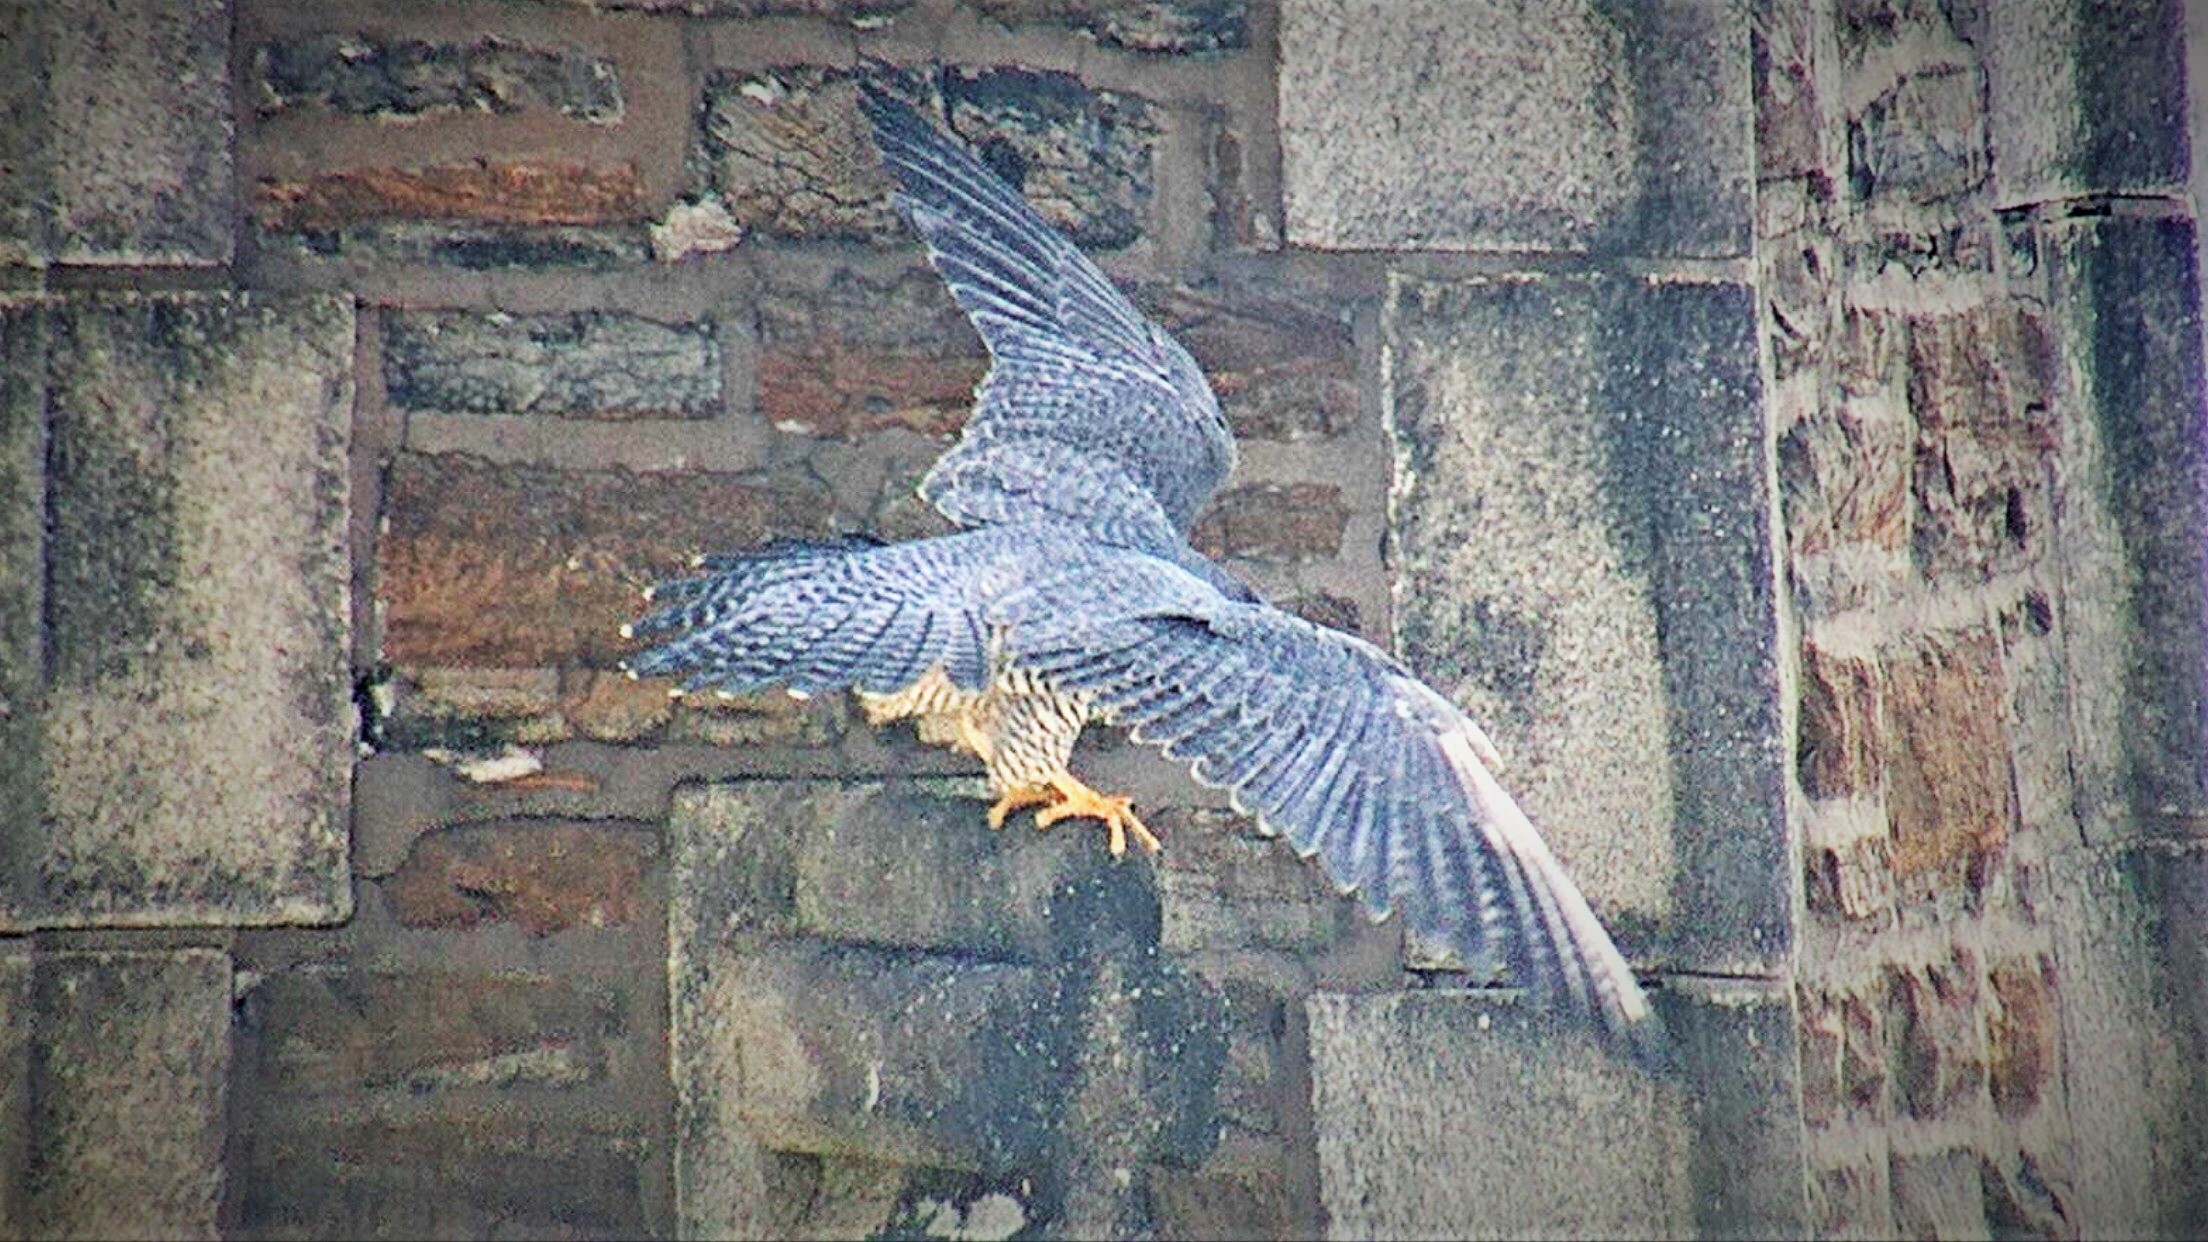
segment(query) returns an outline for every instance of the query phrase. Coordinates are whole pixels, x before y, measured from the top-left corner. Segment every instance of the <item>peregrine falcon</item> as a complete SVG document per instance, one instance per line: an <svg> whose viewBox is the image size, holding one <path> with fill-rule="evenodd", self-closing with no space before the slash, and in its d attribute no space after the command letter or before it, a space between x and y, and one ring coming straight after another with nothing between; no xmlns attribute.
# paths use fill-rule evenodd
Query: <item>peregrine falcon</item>
<svg viewBox="0 0 2208 1242"><path fill-rule="evenodd" d="M801 696L851 687L872 722L914 718L920 738L978 756L996 795L989 824L1032 806L1039 828L1070 817L1101 821L1112 853L1159 844L1126 799L1094 791L1068 770L1075 742L1087 721L1104 721L1190 765L1196 781L1225 791L1266 835L1283 837L1378 919L1397 911L1421 936L1460 952L1476 973L1506 969L1517 984L1639 1050L1657 1038L1649 1002L1610 937L1492 769L1500 766L1488 738L1457 707L1370 643L1276 609L1188 545L1191 520L1233 469L1235 445L1214 393L1190 355L1013 189L904 102L862 85L860 106L901 192L895 199L993 359L960 440L934 463L918 490L960 530L898 545L856 539L700 559L701 573L647 591L656 609L624 633L658 643L627 662L632 675L684 675L683 689L746 693L780 685Z"/></svg>

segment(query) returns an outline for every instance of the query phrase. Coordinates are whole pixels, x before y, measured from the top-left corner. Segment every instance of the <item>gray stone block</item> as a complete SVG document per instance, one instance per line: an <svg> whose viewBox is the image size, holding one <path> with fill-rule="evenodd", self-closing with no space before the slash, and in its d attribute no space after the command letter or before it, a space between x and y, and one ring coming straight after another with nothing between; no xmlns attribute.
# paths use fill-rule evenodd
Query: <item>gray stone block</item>
<svg viewBox="0 0 2208 1242"><path fill-rule="evenodd" d="M1745 254L1752 220L1753 152L1747 14L1743 6L1687 0L1654 5L1612 6L1556 0L1288 0L1281 15L1281 122L1285 208L1290 243L1328 249L1548 250L1689 255Z"/></svg>
<svg viewBox="0 0 2208 1242"><path fill-rule="evenodd" d="M222 294L15 303L0 310L6 341L7 442L18 463L0 506L21 515L20 446L43 438L47 523L36 565L44 593L39 682L31 687L26 660L8 656L15 701L0 767L13 806L34 808L0 842L0 926L320 922L342 920L351 906L346 857L354 722L349 673L347 492L353 326L350 303ZM28 576L33 560L17 554L3 568ZM30 408L42 410L36 430L22 423Z"/></svg>
<svg viewBox="0 0 2208 1242"><path fill-rule="evenodd" d="M1307 1004L1320 1194L1332 1238L1491 1237L1685 1237L1696 1232L1691 1170L1695 1135L1686 1100L1629 1064L1603 1055L1582 1032L1567 1031L1515 1004L1470 993L1436 991L1358 996L1316 993Z"/></svg>
<svg viewBox="0 0 2208 1242"><path fill-rule="evenodd" d="M1525 275L1452 282L1394 278L1384 312L1384 410L1396 452L1393 517L1397 647L1411 666L1482 721L1504 754L1503 783L1517 794L1632 956L1667 955L1697 971L1776 973L1792 938L1771 528L1750 291L1721 283Z"/></svg>
<svg viewBox="0 0 2208 1242"><path fill-rule="evenodd" d="M2015 206L2099 192L2138 193L2182 191L2188 174L2185 5L2167 0L2126 0L2117 4L2078 0L2013 0L1985 8L1986 88L1993 143L1994 190L2000 205Z"/></svg>
<svg viewBox="0 0 2208 1242"><path fill-rule="evenodd" d="M541 414L610 417L659 416L710 417L722 411L724 353L712 323L666 324L637 316L608 312L526 315L445 311L387 311L384 316L384 382L390 403L406 410L495 414Z"/></svg>
<svg viewBox="0 0 2208 1242"><path fill-rule="evenodd" d="M0 9L0 163L11 174L0 182L0 259L36 263L221 265L231 260L235 211L232 169L234 129L228 56L230 16L228 0L79 0L64 4L12 4Z"/></svg>
<svg viewBox="0 0 2208 1242"><path fill-rule="evenodd" d="M222 1170L225 1085L229 1066L230 964L226 955L205 949L169 953L42 953L0 957L0 994L10 1000L0 1044L0 1081L11 1081L8 1114L21 1117L25 1129L11 1143L0 1120L0 1185L0 1227L14 1237L216 1237Z"/></svg>

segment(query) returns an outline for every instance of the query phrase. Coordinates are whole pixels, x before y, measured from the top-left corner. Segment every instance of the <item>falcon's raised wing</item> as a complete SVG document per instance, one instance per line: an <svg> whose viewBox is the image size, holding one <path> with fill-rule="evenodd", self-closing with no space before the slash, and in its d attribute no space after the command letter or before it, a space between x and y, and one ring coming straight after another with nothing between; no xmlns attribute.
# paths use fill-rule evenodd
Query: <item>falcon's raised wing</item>
<svg viewBox="0 0 2208 1242"><path fill-rule="evenodd" d="M1462 953L1479 972L1507 965L1514 981L1562 1008L1590 1015L1603 1033L1658 1061L1666 1043L1644 993L1598 920L1532 825L1482 760L1493 751L1473 721L1385 654L1361 640L1266 606L1218 599L1160 566L1157 589L1136 590L1125 573L1055 577L1001 599L988 618L1007 659L1062 693L1087 693L1098 716L1191 766L1195 780L1230 791L1238 808L1322 866L1340 889L1355 892L1376 918L1399 911L1419 934Z"/></svg>
<svg viewBox="0 0 2208 1242"><path fill-rule="evenodd" d="M1146 533L1162 520L1184 538L1196 511L1233 468L1232 438L1208 384L1186 351L1136 309L1099 269L1012 188L903 102L862 84L860 100L886 164L903 189L898 202L926 242L934 265L986 344L994 360L960 442L940 458L921 485L922 494L953 520L968 526L1043 517Z"/></svg>

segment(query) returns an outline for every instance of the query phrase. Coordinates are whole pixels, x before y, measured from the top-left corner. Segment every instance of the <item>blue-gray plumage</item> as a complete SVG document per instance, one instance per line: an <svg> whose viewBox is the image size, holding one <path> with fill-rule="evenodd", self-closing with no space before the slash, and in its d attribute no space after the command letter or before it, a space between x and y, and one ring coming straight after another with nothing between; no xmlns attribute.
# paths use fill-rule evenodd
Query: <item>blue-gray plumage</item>
<svg viewBox="0 0 2208 1242"><path fill-rule="evenodd" d="M1608 935L1520 809L1490 774L1495 752L1470 719L1373 645L1273 608L1187 545L1190 521L1233 468L1233 438L1195 362L1012 189L903 103L863 87L860 103L936 267L994 360L962 437L927 474L920 492L964 530L895 546L862 541L780 548L703 562L703 575L654 587L657 609L631 632L659 643L629 662L635 674L683 674L685 689L828 691L852 687L875 721L914 717L923 738L977 753L999 797L989 820L1033 804L1039 825L1074 816L1103 820L1117 854L1127 834L1156 845L1126 801L1089 790L1066 771L1074 740L1088 719L1127 727L1137 741L1157 745L1323 869L1377 917L1399 911L1415 930L1593 1020L1602 1031L1645 1050L1658 1038L1648 1002Z"/></svg>

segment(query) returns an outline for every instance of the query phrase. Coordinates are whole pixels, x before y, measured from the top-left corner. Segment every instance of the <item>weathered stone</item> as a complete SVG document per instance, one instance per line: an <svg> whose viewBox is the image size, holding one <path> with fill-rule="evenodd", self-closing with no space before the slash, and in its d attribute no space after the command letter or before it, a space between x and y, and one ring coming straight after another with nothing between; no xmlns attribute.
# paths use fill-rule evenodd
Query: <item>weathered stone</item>
<svg viewBox="0 0 2208 1242"><path fill-rule="evenodd" d="M1882 778L1881 682L1876 666L1867 660L1831 655L1813 641L1803 646L1801 698L1797 737L1797 762L1804 791L1816 798L1849 797L1878 791Z"/></svg>
<svg viewBox="0 0 2208 1242"><path fill-rule="evenodd" d="M622 471L566 472L525 465L496 465L461 456L401 455L390 470L386 496L387 523L377 548L381 598L386 603L384 657L399 665L525 667L576 663L609 668L623 651L617 627L640 614L640 588L654 577L670 576L701 551L742 549L778 536L820 535L831 506L817 484L799 477L633 474Z"/></svg>
<svg viewBox="0 0 2208 1242"><path fill-rule="evenodd" d="M1783 766L1768 525L1757 379L1749 363L1752 311L1744 290L1728 286L1516 276L1455 282L1394 279L1384 313L1385 407L1396 455L1392 501L1397 647L1414 669L1465 706L1494 736L1507 764L1502 776L1629 946L1651 924L1676 931L1684 961L1771 962L1790 937L1792 862L1784 845Z"/></svg>
<svg viewBox="0 0 2208 1242"><path fill-rule="evenodd" d="M1808 909L1818 914L1835 914L1855 921L1886 916L1893 907L1894 889L1890 839L1886 836L1848 835L1831 842L1821 841L1813 828L1805 855L1805 884Z"/></svg>
<svg viewBox="0 0 2208 1242"><path fill-rule="evenodd" d="M1228 490L1215 498L1189 535L1192 546L1212 557L1295 561L1338 556L1349 515L1339 485L1313 482L1297 482L1285 484L1250 484Z"/></svg>
<svg viewBox="0 0 2208 1242"><path fill-rule="evenodd" d="M684 14L695 16L737 18L796 16L832 18L856 25L890 17L911 7L916 0L591 0L592 7L613 11Z"/></svg>
<svg viewBox="0 0 2208 1242"><path fill-rule="evenodd" d="M646 214L645 189L635 166L597 167L572 161L482 161L423 168L376 168L322 172L303 179L265 179L255 187L256 208L264 229L321 232L374 222L430 220L497 224L596 225L643 220Z"/></svg>
<svg viewBox="0 0 2208 1242"><path fill-rule="evenodd" d="M1190 351L1209 380L1238 439L1294 441L1331 437L1351 427L1360 417L1357 350L1347 322L1282 302L1249 302L1213 297L1202 291L1177 289L1166 297L1160 320Z"/></svg>
<svg viewBox="0 0 2208 1242"><path fill-rule="evenodd" d="M1248 47L1248 0L976 0L976 7L988 17L1008 25L1044 25L1070 27L1104 45L1144 53L1167 55L1205 55L1239 51Z"/></svg>
<svg viewBox="0 0 2208 1242"><path fill-rule="evenodd" d="M1888 203L1923 204L1955 199L1980 187L1987 177L1990 161L1984 108L1985 90L1983 71L1975 65L1938 64L1909 75L1849 118L1849 172L1856 196L1879 206Z"/></svg>
<svg viewBox="0 0 2208 1242"><path fill-rule="evenodd" d="M722 411L723 354L717 328L712 322L671 324L614 312L526 315L396 310L384 312L384 384L391 404L407 410L504 414L553 414L613 418L662 416L711 417Z"/></svg>
<svg viewBox="0 0 2208 1242"><path fill-rule="evenodd" d="M17 4L0 11L0 163L0 261L102 265L220 265L230 262L233 246L232 104L228 55L230 16L227 0L86 0L66 5Z"/></svg>
<svg viewBox="0 0 2208 1242"><path fill-rule="evenodd" d="M690 741L725 747L780 746L813 748L832 746L845 734L851 722L845 699L840 696L801 703L775 690L725 700L718 695L686 697L665 733L668 741ZM664 694L667 678L642 681L645 691Z"/></svg>
<svg viewBox="0 0 2208 1242"><path fill-rule="evenodd" d="M1974 956L1958 948L1949 960L1917 969L1889 968L1886 978L1885 1028L1891 1033L1899 1102L1916 1119L1937 1119L1976 1096L1986 1083L1985 1055L1977 1006L1982 992Z"/></svg>
<svg viewBox="0 0 2208 1242"><path fill-rule="evenodd" d="M543 108L593 124L612 124L622 119L623 99L617 67L609 61L564 49L530 46L490 36L471 43L384 40L363 31L348 34L324 33L289 42L267 42L253 51L252 75L259 92L257 107L265 116L313 104L338 114L409 119L442 112L475 111L503 114Z"/></svg>
<svg viewBox="0 0 2208 1242"><path fill-rule="evenodd" d="M1814 1171L1810 1188L1812 1236L1878 1238L1895 1236L1888 1193L1888 1161L1880 1159Z"/></svg>
<svg viewBox="0 0 2208 1242"><path fill-rule="evenodd" d="M1961 572L1974 579L2020 565L2054 524L2047 459L2056 447L2057 433L2049 411L2060 364L2042 326L2020 314L1977 308L1965 313L1912 318L1908 327L1908 396L1918 426L1913 491L1917 500L1912 542L1918 565L1928 574Z"/></svg>
<svg viewBox="0 0 2208 1242"><path fill-rule="evenodd" d="M2012 1160L1982 1160L1983 1214L1991 1236L1998 1238L2041 1239L2051 1242L2081 1236L2074 1219L2074 1191L2065 1178L2053 1173L2029 1151L2023 1151Z"/></svg>
<svg viewBox="0 0 2208 1242"><path fill-rule="evenodd" d="M1858 544L1889 550L1907 547L1911 533L1913 446L1908 424L1900 418L1865 415L1843 408L1828 414L1819 413L1794 424L1781 437L1778 451L1780 492L1785 506L1788 542L1797 558Z"/></svg>
<svg viewBox="0 0 2208 1242"><path fill-rule="evenodd" d="M26 1051L33 1065L27 1097L16 1101L25 1112L28 1140L25 1164L9 1169L10 1180L21 1177L20 1216L10 1220L7 1197L0 1197L0 1218L30 1237L217 1237L225 1126L225 1085L229 1076L231 968L224 953L183 949L174 953L42 952L31 959L24 1008L11 1011L8 1025L27 1028Z"/></svg>
<svg viewBox="0 0 2208 1242"><path fill-rule="evenodd" d="M1973 1238L1990 1236L1984 1216L1983 1193L1978 1157L1971 1151L1951 1150L1928 1156L1894 1157L1890 1170L1893 1222L1897 1236L1925 1238Z"/></svg>
<svg viewBox="0 0 2208 1242"><path fill-rule="evenodd" d="M2043 958L1996 964L1988 970L1988 983L1999 1008L1988 1015L1988 1085L1995 1108L2006 1119L2015 1120L2029 1115L2047 1094L2055 1078L2059 1019L2056 1001L2057 990L2051 962Z"/></svg>
<svg viewBox="0 0 2208 1242"><path fill-rule="evenodd" d="M606 1075L609 1043L629 1021L617 994L537 974L358 968L304 965L262 978L246 996L240 1022L254 1061L243 1068L267 1103L286 1098L296 1107L312 1100L402 1099L479 1085L565 1089Z"/></svg>
<svg viewBox="0 0 2208 1242"><path fill-rule="evenodd" d="M417 839L405 863L380 886L396 920L408 927L468 927L484 922L509 922L536 936L573 928L597 928L635 923L649 898L659 849L657 835L637 825L530 822L463 826L434 832Z"/></svg>
<svg viewBox="0 0 2208 1242"><path fill-rule="evenodd" d="M619 673L578 670L563 676L559 706L561 715L577 735L601 741L628 742L640 740L666 726L676 713L678 701L670 698L664 685L633 679ZM770 696L769 703L775 697L788 704L785 696Z"/></svg>
<svg viewBox="0 0 2208 1242"><path fill-rule="evenodd" d="M1985 34L1978 44L1986 58L1990 119L1999 144L1993 171L2003 205L2054 201L2096 193L2168 193L2185 185L2188 164L2185 6L2148 0L2084 6L2062 0L2028 0L1985 6Z"/></svg>
<svg viewBox="0 0 2208 1242"><path fill-rule="evenodd" d="M981 343L932 270L917 262L884 278L839 265L824 271L774 272L760 296L759 409L779 429L853 440L893 426L944 437L960 429L973 403L974 387L988 366Z"/></svg>
<svg viewBox="0 0 2208 1242"><path fill-rule="evenodd" d="M601 270L647 263L653 255L647 240L636 227L568 227L520 225L486 227L455 223L415 223L398 221L344 226L342 230L268 235L261 240L262 253L288 255L294 262L360 265L436 264L467 271L491 271L518 268Z"/></svg>
<svg viewBox="0 0 2208 1242"><path fill-rule="evenodd" d="M1756 140L1757 176L1762 180L1795 177L1821 170L1826 162L1823 144L1828 122L1815 68L1813 12L1794 5L1758 5L1751 8L1751 60L1756 111Z"/></svg>
<svg viewBox="0 0 2208 1242"><path fill-rule="evenodd" d="M1693 1136L1682 1106L1649 1077L1509 1004L1485 1001L1471 993L1419 992L1362 996L1314 994L1307 1003L1321 1202L1336 1237L1575 1235L1684 1236L1695 1228L1688 1167Z"/></svg>
<svg viewBox="0 0 2208 1242"><path fill-rule="evenodd" d="M1217 809L1155 814L1150 821L1170 847L1158 860L1157 882L1162 921L1161 947L1181 953L1253 947L1307 952L1323 948L1336 939L1354 904L1336 894L1317 868L1299 859L1279 842L1257 836L1249 818Z"/></svg>
<svg viewBox="0 0 2208 1242"><path fill-rule="evenodd" d="M1078 244L1090 248L1125 247L1142 234L1151 188L1152 125L1147 104L1133 96L1088 88L1068 74L1012 68L949 67L925 79L901 70L869 71L883 85L920 99L923 110L947 117L953 132L976 136L978 153ZM890 237L903 235L889 197L892 187L855 108L854 72L813 65L723 72L708 78L696 160L736 224L776 236L804 238Z"/></svg>
<svg viewBox="0 0 2208 1242"><path fill-rule="evenodd" d="M335 922L349 910L346 846L354 716L348 674L347 443L350 424L353 326L349 302L228 295L177 295L20 304L5 308L9 444L43 446L45 517L29 552L38 559L37 665L11 662L9 753L0 766L21 819L0 838L0 925Z"/></svg>
<svg viewBox="0 0 2208 1242"><path fill-rule="evenodd" d="M1959 887L1973 895L1981 891L2006 849L2016 812L2007 727L2007 691L1997 638L1987 631L1948 637L1925 637L1902 644L1884 654L1886 803L1891 824L1892 864L1906 899L1924 899Z"/></svg>
<svg viewBox="0 0 2208 1242"><path fill-rule="evenodd" d="M1554 0L1491 0L1472 8L1446 0L1293 0L1281 13L1281 138L1288 241L1313 247L1618 251L1675 254L1743 254L1752 229L1752 134L1746 10L1724 6L1678 5L1613 8Z"/></svg>

